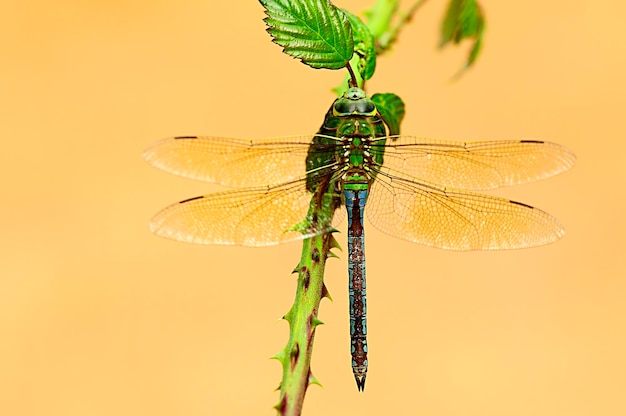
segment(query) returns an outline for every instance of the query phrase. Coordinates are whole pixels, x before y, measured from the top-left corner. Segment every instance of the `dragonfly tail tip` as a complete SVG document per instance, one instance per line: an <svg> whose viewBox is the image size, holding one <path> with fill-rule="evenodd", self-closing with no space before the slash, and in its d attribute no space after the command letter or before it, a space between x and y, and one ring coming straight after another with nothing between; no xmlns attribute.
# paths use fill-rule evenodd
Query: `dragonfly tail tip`
<svg viewBox="0 0 626 416"><path fill-rule="evenodd" d="M360 392L364 391L366 378L366 375L362 374L355 374L355 378L357 386L358 391Z"/></svg>

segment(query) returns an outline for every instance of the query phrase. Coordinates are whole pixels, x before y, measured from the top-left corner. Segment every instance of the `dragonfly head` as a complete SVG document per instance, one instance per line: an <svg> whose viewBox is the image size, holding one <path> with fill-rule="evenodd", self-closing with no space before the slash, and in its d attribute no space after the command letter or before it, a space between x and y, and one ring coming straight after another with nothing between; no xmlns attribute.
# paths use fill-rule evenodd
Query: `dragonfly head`
<svg viewBox="0 0 626 416"><path fill-rule="evenodd" d="M348 89L343 95L343 96L337 99L333 105L333 115L338 117L351 115L364 116L373 116L377 114L377 110L373 101L367 96L363 90L354 87Z"/></svg>

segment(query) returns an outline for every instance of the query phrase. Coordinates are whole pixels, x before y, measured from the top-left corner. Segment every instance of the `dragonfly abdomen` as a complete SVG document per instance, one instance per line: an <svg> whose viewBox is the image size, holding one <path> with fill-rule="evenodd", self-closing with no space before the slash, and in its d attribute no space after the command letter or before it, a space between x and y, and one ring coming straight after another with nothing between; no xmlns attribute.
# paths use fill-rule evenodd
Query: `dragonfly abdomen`
<svg viewBox="0 0 626 416"><path fill-rule="evenodd" d="M352 364L353 372L359 392L364 390L368 363L367 356L368 350L366 336L367 332L366 319L366 278L363 223L363 215L368 192L368 183L350 183L344 184L344 194L348 217L348 255L349 289L350 327Z"/></svg>

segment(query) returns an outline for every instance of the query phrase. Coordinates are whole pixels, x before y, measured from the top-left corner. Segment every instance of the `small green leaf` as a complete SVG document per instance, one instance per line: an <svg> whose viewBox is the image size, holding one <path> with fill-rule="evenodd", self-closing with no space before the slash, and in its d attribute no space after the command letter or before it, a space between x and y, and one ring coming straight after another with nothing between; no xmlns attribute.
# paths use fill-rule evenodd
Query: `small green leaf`
<svg viewBox="0 0 626 416"><path fill-rule="evenodd" d="M367 26L358 16L354 15L343 8L342 11L347 17L351 25L354 38L354 51L356 56L353 56L353 62L357 57L356 67L360 74L363 80L367 80L371 78L374 73L376 66L376 59L375 40L371 32Z"/></svg>
<svg viewBox="0 0 626 416"><path fill-rule="evenodd" d="M400 134L400 125L403 119L405 112L405 106L400 97L392 93L376 93L371 98L375 104L383 120L389 129L389 132L392 136Z"/></svg>
<svg viewBox="0 0 626 416"><path fill-rule="evenodd" d="M441 39L439 47L442 48L450 42L458 44L465 39L474 39L474 44L469 54L465 68L469 68L474 63L480 52L485 25L485 20L481 8L476 0L451 0L441 28Z"/></svg>
<svg viewBox="0 0 626 416"><path fill-rule="evenodd" d="M328 0L258 0L265 7L267 30L272 37L274 42L283 47L284 52L300 60L304 63L314 68L339 69L345 67L353 55L353 39L351 26L346 16Z"/></svg>

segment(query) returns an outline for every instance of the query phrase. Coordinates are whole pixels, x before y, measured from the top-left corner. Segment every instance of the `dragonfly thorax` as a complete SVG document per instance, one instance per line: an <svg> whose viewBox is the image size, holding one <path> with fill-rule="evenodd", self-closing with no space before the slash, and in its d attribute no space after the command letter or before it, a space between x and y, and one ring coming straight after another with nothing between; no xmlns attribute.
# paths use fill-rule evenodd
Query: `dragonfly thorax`
<svg viewBox="0 0 626 416"><path fill-rule="evenodd" d="M344 166L343 170L353 169L364 170L369 164L373 163L371 149L371 141L370 137L351 136L351 137L342 137L343 147L343 158L342 162Z"/></svg>
<svg viewBox="0 0 626 416"><path fill-rule="evenodd" d="M370 178L373 174L368 170L368 166L383 165L382 151L387 133L386 127L372 100L366 96L363 90L356 88L351 88L341 97L336 100L327 112L324 122L311 144L306 160L307 182L307 189L312 192L319 188L319 184L325 184L329 182L323 178L335 178L344 181L350 176L348 171L354 171L364 178Z"/></svg>
<svg viewBox="0 0 626 416"><path fill-rule="evenodd" d="M371 137L375 135L374 125L369 121L370 117L360 119L356 116L349 117L341 117L337 130L338 137L355 136L367 137Z"/></svg>

